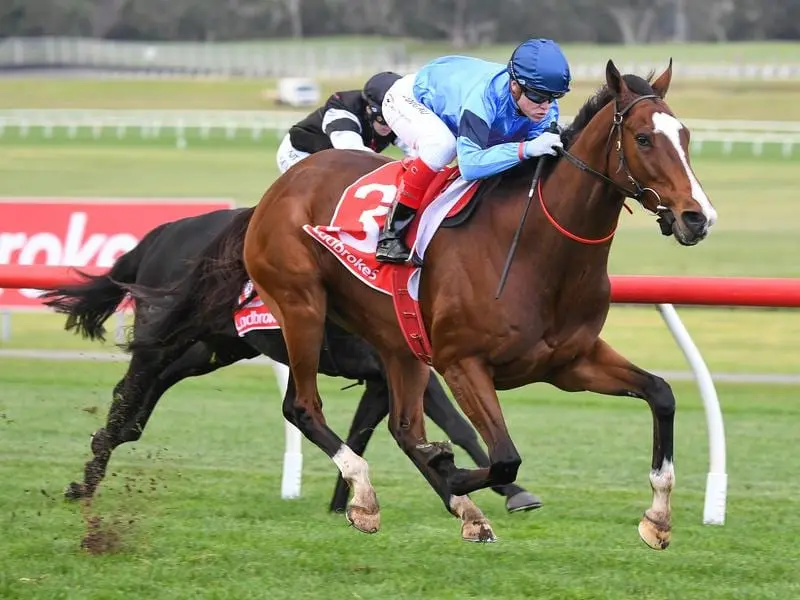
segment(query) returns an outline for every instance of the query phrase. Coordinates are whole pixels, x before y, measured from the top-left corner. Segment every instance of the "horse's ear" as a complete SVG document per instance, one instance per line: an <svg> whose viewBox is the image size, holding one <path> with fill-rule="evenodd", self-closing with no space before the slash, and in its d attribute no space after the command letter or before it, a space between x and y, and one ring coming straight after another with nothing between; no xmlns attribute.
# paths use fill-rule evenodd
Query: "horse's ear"
<svg viewBox="0 0 800 600"><path fill-rule="evenodd" d="M627 91L627 86L617 68L610 58L606 67L606 80L608 88L619 98Z"/></svg>
<svg viewBox="0 0 800 600"><path fill-rule="evenodd" d="M652 87L659 97L664 98L668 90L671 81L672 71L672 58L670 58L668 68L653 82Z"/></svg>

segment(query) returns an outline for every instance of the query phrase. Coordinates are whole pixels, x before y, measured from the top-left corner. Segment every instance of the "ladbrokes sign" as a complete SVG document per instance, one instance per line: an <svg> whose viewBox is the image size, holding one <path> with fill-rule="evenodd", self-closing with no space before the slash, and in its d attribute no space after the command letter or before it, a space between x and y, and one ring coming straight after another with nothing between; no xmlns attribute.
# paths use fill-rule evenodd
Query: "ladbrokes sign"
<svg viewBox="0 0 800 600"><path fill-rule="evenodd" d="M0 198L0 265L43 265L109 268L119 256L133 248L146 233L162 223L234 206L230 200L186 199L112 199ZM35 290L0 289L0 307L29 308L41 306Z"/></svg>

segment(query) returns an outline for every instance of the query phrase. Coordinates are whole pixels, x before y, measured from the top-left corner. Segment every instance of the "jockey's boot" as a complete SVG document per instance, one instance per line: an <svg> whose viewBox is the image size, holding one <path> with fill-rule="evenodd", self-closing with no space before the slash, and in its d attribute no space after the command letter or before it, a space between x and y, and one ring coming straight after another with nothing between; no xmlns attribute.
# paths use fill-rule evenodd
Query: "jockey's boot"
<svg viewBox="0 0 800 600"><path fill-rule="evenodd" d="M410 251L403 238L406 230L412 223L427 189L437 174L420 159L416 157L408 166L401 178L397 193L379 238L376 250L376 259L381 262L396 263L404 263L410 258Z"/></svg>

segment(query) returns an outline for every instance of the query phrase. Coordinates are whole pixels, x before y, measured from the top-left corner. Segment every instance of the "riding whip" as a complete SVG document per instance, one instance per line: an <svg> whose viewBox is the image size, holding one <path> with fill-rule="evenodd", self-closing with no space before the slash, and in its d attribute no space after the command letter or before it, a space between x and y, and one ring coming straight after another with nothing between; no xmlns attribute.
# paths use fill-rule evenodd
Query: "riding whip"
<svg viewBox="0 0 800 600"><path fill-rule="evenodd" d="M533 177L526 204L512 242L504 267L496 294L495 299L499 299L504 287L519 240L523 226L545 162L548 155L542 155L539 159ZM547 132L555 133L559 133L558 125L556 121L552 121Z"/></svg>

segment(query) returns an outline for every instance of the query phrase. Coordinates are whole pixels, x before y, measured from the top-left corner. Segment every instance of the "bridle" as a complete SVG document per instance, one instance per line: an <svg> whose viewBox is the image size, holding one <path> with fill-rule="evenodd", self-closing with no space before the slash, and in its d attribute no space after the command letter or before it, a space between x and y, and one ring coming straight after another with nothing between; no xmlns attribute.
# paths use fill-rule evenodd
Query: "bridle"
<svg viewBox="0 0 800 600"><path fill-rule="evenodd" d="M636 200L643 208L657 217L662 234L670 236L672 227L669 211L666 207L662 205L660 195L652 188L642 186L633 176L626 162L622 145L622 126L624 118L637 103L647 99L659 100L660 96L653 94L637 96L619 111L616 99L612 125L607 138L607 149L616 131L616 150L618 158L618 163L617 173L623 170L633 189L620 184L604 174L592 168L585 162L564 149L558 149L558 153L580 170L589 173L612 186L622 193L624 197ZM543 213L552 225L561 233L570 239L585 244L593 245L605 243L612 239L616 232L616 227L607 235L598 239L583 238L572 233L559 224L546 207L542 193L541 179L535 175L529 194L529 199L536 188ZM652 210L645 206L642 199L648 191L657 199L655 210Z"/></svg>
<svg viewBox="0 0 800 600"><path fill-rule="evenodd" d="M661 205L661 198L654 189L641 186L631 173L625 160L622 144L622 126L624 118L637 103L649 99L658 100L662 98L655 94L647 94L636 97L619 111L616 98L614 104L615 110L611 128L606 143L607 149L616 131L616 148L619 164L617 173L624 168L628 181L633 185L633 190L621 185L606 175L592 168L585 162L562 148L557 149L558 153L578 168L613 186L626 197L634 199L646 210L656 215L663 235L671 234L670 212L666 207ZM503 290L534 192L539 196L540 206L545 216L555 229L570 240L589 245L603 244L611 240L616 232L616 224L612 231L602 238L590 239L575 235L559 224L546 207L542 193L541 174L547 156L543 156L539 160L534 173L526 204L507 256L495 298L499 298ZM642 204L642 199L648 190L657 198L655 211L650 210ZM553 122L552 126L557 132L557 125Z"/></svg>
<svg viewBox="0 0 800 600"><path fill-rule="evenodd" d="M631 190L592 168L582 160L565 150L560 150L559 154L581 170L589 173L613 186L626 197L636 200L641 204L643 196L648 191L655 195L658 201L656 210L665 209L660 204L660 196L654 189L641 186L631 173L626 162L622 145L622 126L624 118L636 104L647 99L661 100L659 95L649 94L636 97L621 110L615 110L612 124L608 137L607 147L616 131L616 149L619 165L617 171L624 170L628 180L635 190ZM615 99L615 109L617 105Z"/></svg>

